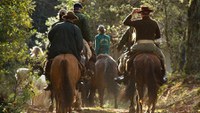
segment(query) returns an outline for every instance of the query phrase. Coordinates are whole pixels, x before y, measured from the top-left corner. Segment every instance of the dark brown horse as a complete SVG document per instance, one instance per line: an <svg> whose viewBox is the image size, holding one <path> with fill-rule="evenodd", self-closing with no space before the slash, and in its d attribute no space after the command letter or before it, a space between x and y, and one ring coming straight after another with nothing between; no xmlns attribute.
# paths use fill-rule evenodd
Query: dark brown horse
<svg viewBox="0 0 200 113"><path fill-rule="evenodd" d="M85 61L85 69L84 78L83 76L78 85L78 87L79 91L81 92L82 104L83 107L88 106L89 106L89 102L88 100L89 96L88 98L90 91L90 85L91 77L93 77L95 72L95 68L96 56L95 52L93 48L91 48L92 54L91 58L89 60Z"/></svg>
<svg viewBox="0 0 200 113"><path fill-rule="evenodd" d="M53 59L53 60L51 68L50 77L53 89L53 93L56 101L56 112L59 113L71 113L72 109L71 107L74 100L76 85L79 79L80 79L81 73L79 65L79 61L76 58L76 57L71 54L62 54L57 56Z"/></svg>
<svg viewBox="0 0 200 113"><path fill-rule="evenodd" d="M150 113L154 113L157 100L157 94L160 86L158 85L158 81L161 74L161 64L159 58L155 55L151 53L140 53L142 54L138 54L130 63L131 63L130 75L129 73L130 79L129 84L127 85L125 93L133 93L131 94L125 94L131 96L128 98L131 99L130 112L133 113L135 112L134 101L134 93L135 95L137 90L137 100L136 98L137 106L137 111L138 113L142 113L144 103L146 106L147 104L147 112ZM135 89L136 87L136 91Z"/></svg>
<svg viewBox="0 0 200 113"><path fill-rule="evenodd" d="M100 106L103 107L104 90L107 89L110 94L111 92L114 96L115 102L115 108L117 108L117 99L119 90L119 86L118 85L114 80L114 78L118 76L117 64L115 60L110 56L105 54L101 54L97 56L97 59L95 65L95 73L93 77L91 78L90 85L90 97L89 95L90 103L93 104L94 104L94 99L96 88L98 91L100 103Z"/></svg>

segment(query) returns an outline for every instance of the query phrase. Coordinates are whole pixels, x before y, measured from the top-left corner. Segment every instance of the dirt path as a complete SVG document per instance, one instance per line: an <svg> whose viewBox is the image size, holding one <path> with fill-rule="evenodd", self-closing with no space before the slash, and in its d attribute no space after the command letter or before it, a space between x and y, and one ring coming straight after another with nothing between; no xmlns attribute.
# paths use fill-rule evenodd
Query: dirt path
<svg viewBox="0 0 200 113"><path fill-rule="evenodd" d="M84 107L83 111L79 112L82 113L128 113L128 110L123 109L119 109L107 108L87 108L89 107L85 108Z"/></svg>

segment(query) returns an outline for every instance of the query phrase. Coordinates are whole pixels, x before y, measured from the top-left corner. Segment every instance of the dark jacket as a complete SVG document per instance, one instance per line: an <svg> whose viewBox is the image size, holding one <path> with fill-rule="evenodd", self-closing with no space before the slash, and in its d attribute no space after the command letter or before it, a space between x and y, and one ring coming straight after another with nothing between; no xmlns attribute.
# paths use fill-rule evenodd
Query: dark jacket
<svg viewBox="0 0 200 113"><path fill-rule="evenodd" d="M90 34L90 31L88 21L86 17L83 13L76 11L74 11L75 15L78 16L79 19L76 21L75 22L75 23L81 30L83 38L84 39L88 42L93 40Z"/></svg>
<svg viewBox="0 0 200 113"><path fill-rule="evenodd" d="M50 32L48 34L48 38L50 42L50 46L48 50L48 59L51 59L60 54L65 54L67 53L75 55L76 58L80 61L81 58L80 53L83 48L83 40L80 29L77 26L70 22L62 22L57 24L50 30Z"/></svg>
<svg viewBox="0 0 200 113"><path fill-rule="evenodd" d="M152 40L159 39L160 37L160 31L158 25L156 21L151 19L149 16L145 17L144 18L140 20L136 20L132 21L131 19L131 15L128 15L126 19L124 21L124 25L126 25L134 27L136 30L136 41L141 40Z"/></svg>

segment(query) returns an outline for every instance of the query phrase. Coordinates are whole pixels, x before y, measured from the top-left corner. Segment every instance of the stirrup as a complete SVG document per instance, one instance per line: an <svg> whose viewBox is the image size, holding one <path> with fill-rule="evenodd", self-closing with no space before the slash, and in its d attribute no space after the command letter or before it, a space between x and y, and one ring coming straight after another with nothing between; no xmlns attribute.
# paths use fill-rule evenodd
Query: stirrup
<svg viewBox="0 0 200 113"><path fill-rule="evenodd" d="M124 82L124 76L118 76L120 77L116 77L115 76L114 81L120 84Z"/></svg>

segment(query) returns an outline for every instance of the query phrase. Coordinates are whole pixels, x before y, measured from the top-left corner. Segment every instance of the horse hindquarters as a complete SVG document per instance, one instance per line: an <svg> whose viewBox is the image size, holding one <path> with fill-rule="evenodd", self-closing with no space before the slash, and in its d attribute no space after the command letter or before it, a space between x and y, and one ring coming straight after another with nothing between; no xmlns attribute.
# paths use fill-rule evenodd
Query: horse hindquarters
<svg viewBox="0 0 200 113"><path fill-rule="evenodd" d="M55 57L52 64L51 71L51 78L53 89L54 95L55 93L56 103L56 110L58 113L62 113L71 112L71 108L74 98L75 88L76 84L76 78L75 74L77 74L75 71L73 74L72 68L74 68L79 67L73 64L75 64L74 59L72 56L73 55L60 55L56 57ZM72 62L74 63L69 63ZM74 67L75 66L77 67Z"/></svg>
<svg viewBox="0 0 200 113"><path fill-rule="evenodd" d="M142 112L142 105L144 102L143 96L148 97L147 106L148 104L148 112L150 112L150 108L151 109L153 113L155 109L155 105L157 100L158 86L156 80L156 76L157 76L161 73L160 70L160 64L159 60L156 55L150 54L138 54L140 55L136 56L135 60L134 64L135 62L135 77L134 77L136 81L136 87L138 91L139 97L138 103L139 111ZM146 93L146 89L148 90L147 95Z"/></svg>
<svg viewBox="0 0 200 113"><path fill-rule="evenodd" d="M75 90L72 85L71 82L70 78L68 77L70 76L68 72L68 67L66 66L69 66L67 60L62 60L61 65L60 69L61 68L62 69L61 73L62 77L61 76L62 80L62 83L61 81L62 85L62 90L63 88L62 94L63 92L62 97L63 95L62 99L64 100L60 100L63 102L61 103L64 103L62 107L64 107L62 108L68 107L68 110L71 111L71 108L74 98L75 93L74 95Z"/></svg>

